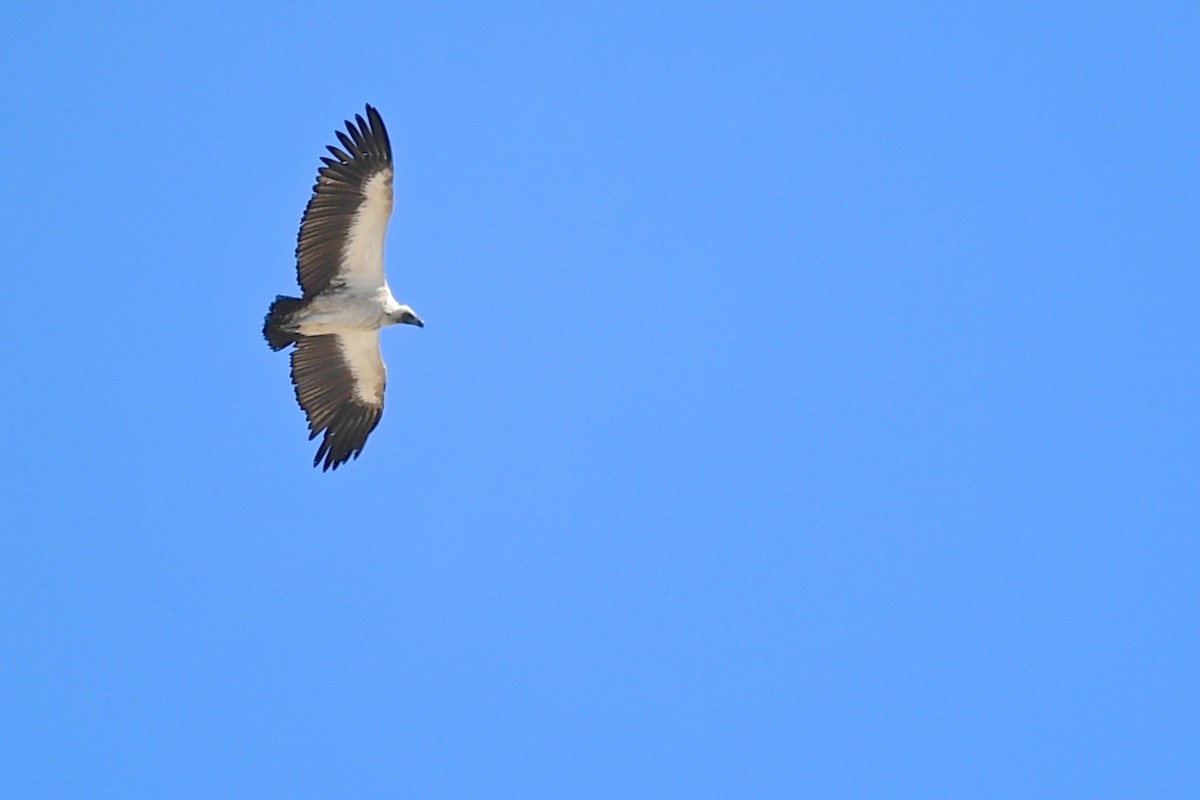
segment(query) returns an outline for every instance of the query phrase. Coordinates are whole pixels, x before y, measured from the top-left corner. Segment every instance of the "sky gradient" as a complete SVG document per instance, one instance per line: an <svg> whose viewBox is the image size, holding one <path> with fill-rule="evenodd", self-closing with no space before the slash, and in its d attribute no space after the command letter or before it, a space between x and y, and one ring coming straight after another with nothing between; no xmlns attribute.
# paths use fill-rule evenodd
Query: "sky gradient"
<svg viewBox="0 0 1200 800"><path fill-rule="evenodd" d="M301 3L91 7L26 4L0 29L0 141L7 156L0 214L7 278L0 321L9 370L0 405L9 449L0 492L0 796L19 798L1200 797L1199 541L1200 11L1194 3L371 3L349 6ZM396 205L386 249L391 288L427 322L381 333L389 377L386 412L359 460L322 475L288 380L287 356L270 352L258 332L270 298L295 291L294 238L325 144L368 101L383 113L397 158Z"/></svg>

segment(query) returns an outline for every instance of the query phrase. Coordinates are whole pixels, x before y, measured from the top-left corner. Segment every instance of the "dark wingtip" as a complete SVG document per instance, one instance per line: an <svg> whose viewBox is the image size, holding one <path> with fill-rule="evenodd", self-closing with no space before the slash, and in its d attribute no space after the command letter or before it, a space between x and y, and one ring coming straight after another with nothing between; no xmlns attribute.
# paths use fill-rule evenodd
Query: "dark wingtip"
<svg viewBox="0 0 1200 800"><path fill-rule="evenodd" d="M341 131L335 131L336 135L339 140L345 149L352 157L357 158L361 155L361 147L357 141L358 137L352 137Z"/></svg>
<svg viewBox="0 0 1200 800"><path fill-rule="evenodd" d="M366 117L370 127L364 126L364 132L367 132L373 138L377 138L382 142L387 160L391 161L393 155L389 136L380 114L376 108L368 103L365 106Z"/></svg>

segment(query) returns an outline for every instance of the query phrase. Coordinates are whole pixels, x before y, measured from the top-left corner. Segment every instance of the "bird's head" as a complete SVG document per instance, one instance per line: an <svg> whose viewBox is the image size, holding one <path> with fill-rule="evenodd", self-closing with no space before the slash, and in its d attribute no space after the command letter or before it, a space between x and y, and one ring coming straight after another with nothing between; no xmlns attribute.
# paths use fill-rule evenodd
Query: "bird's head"
<svg viewBox="0 0 1200 800"><path fill-rule="evenodd" d="M401 305L397 310L390 315L391 320L396 324L409 324L424 328L424 323L412 310L408 305Z"/></svg>

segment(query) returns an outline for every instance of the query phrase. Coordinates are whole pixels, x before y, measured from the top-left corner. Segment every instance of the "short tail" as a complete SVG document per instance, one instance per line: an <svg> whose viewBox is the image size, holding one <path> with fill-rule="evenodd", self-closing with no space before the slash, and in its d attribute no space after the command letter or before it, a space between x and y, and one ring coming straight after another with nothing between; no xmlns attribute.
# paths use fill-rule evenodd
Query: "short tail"
<svg viewBox="0 0 1200 800"><path fill-rule="evenodd" d="M297 298L278 295L270 307L264 321L263 335L272 350L278 351L295 342L297 338L297 333L285 329L291 317L302 306L303 301Z"/></svg>

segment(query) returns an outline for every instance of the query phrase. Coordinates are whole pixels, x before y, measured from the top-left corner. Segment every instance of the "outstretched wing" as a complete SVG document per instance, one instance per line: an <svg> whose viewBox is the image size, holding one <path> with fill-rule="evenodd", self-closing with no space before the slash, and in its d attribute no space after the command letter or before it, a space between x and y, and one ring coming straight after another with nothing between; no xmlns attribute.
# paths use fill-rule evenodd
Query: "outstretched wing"
<svg viewBox="0 0 1200 800"><path fill-rule="evenodd" d="M324 461L323 470L335 469L361 453L367 438L381 419L386 378L386 371L380 355L378 331L355 331L328 335L299 337L291 356L292 377L297 399L308 419L311 439L324 432L324 437L314 459L314 467Z"/></svg>
<svg viewBox="0 0 1200 800"><path fill-rule="evenodd" d="M296 253L298 278L305 299L321 293L332 284L341 284L365 291L384 285L383 258L384 239L393 204L393 171L390 141L379 113L372 106L366 105L366 118L357 114L354 122L345 121L347 133L335 132L343 148L327 147L334 158L322 157L323 167L319 170L313 196L308 203L300 228Z"/></svg>

